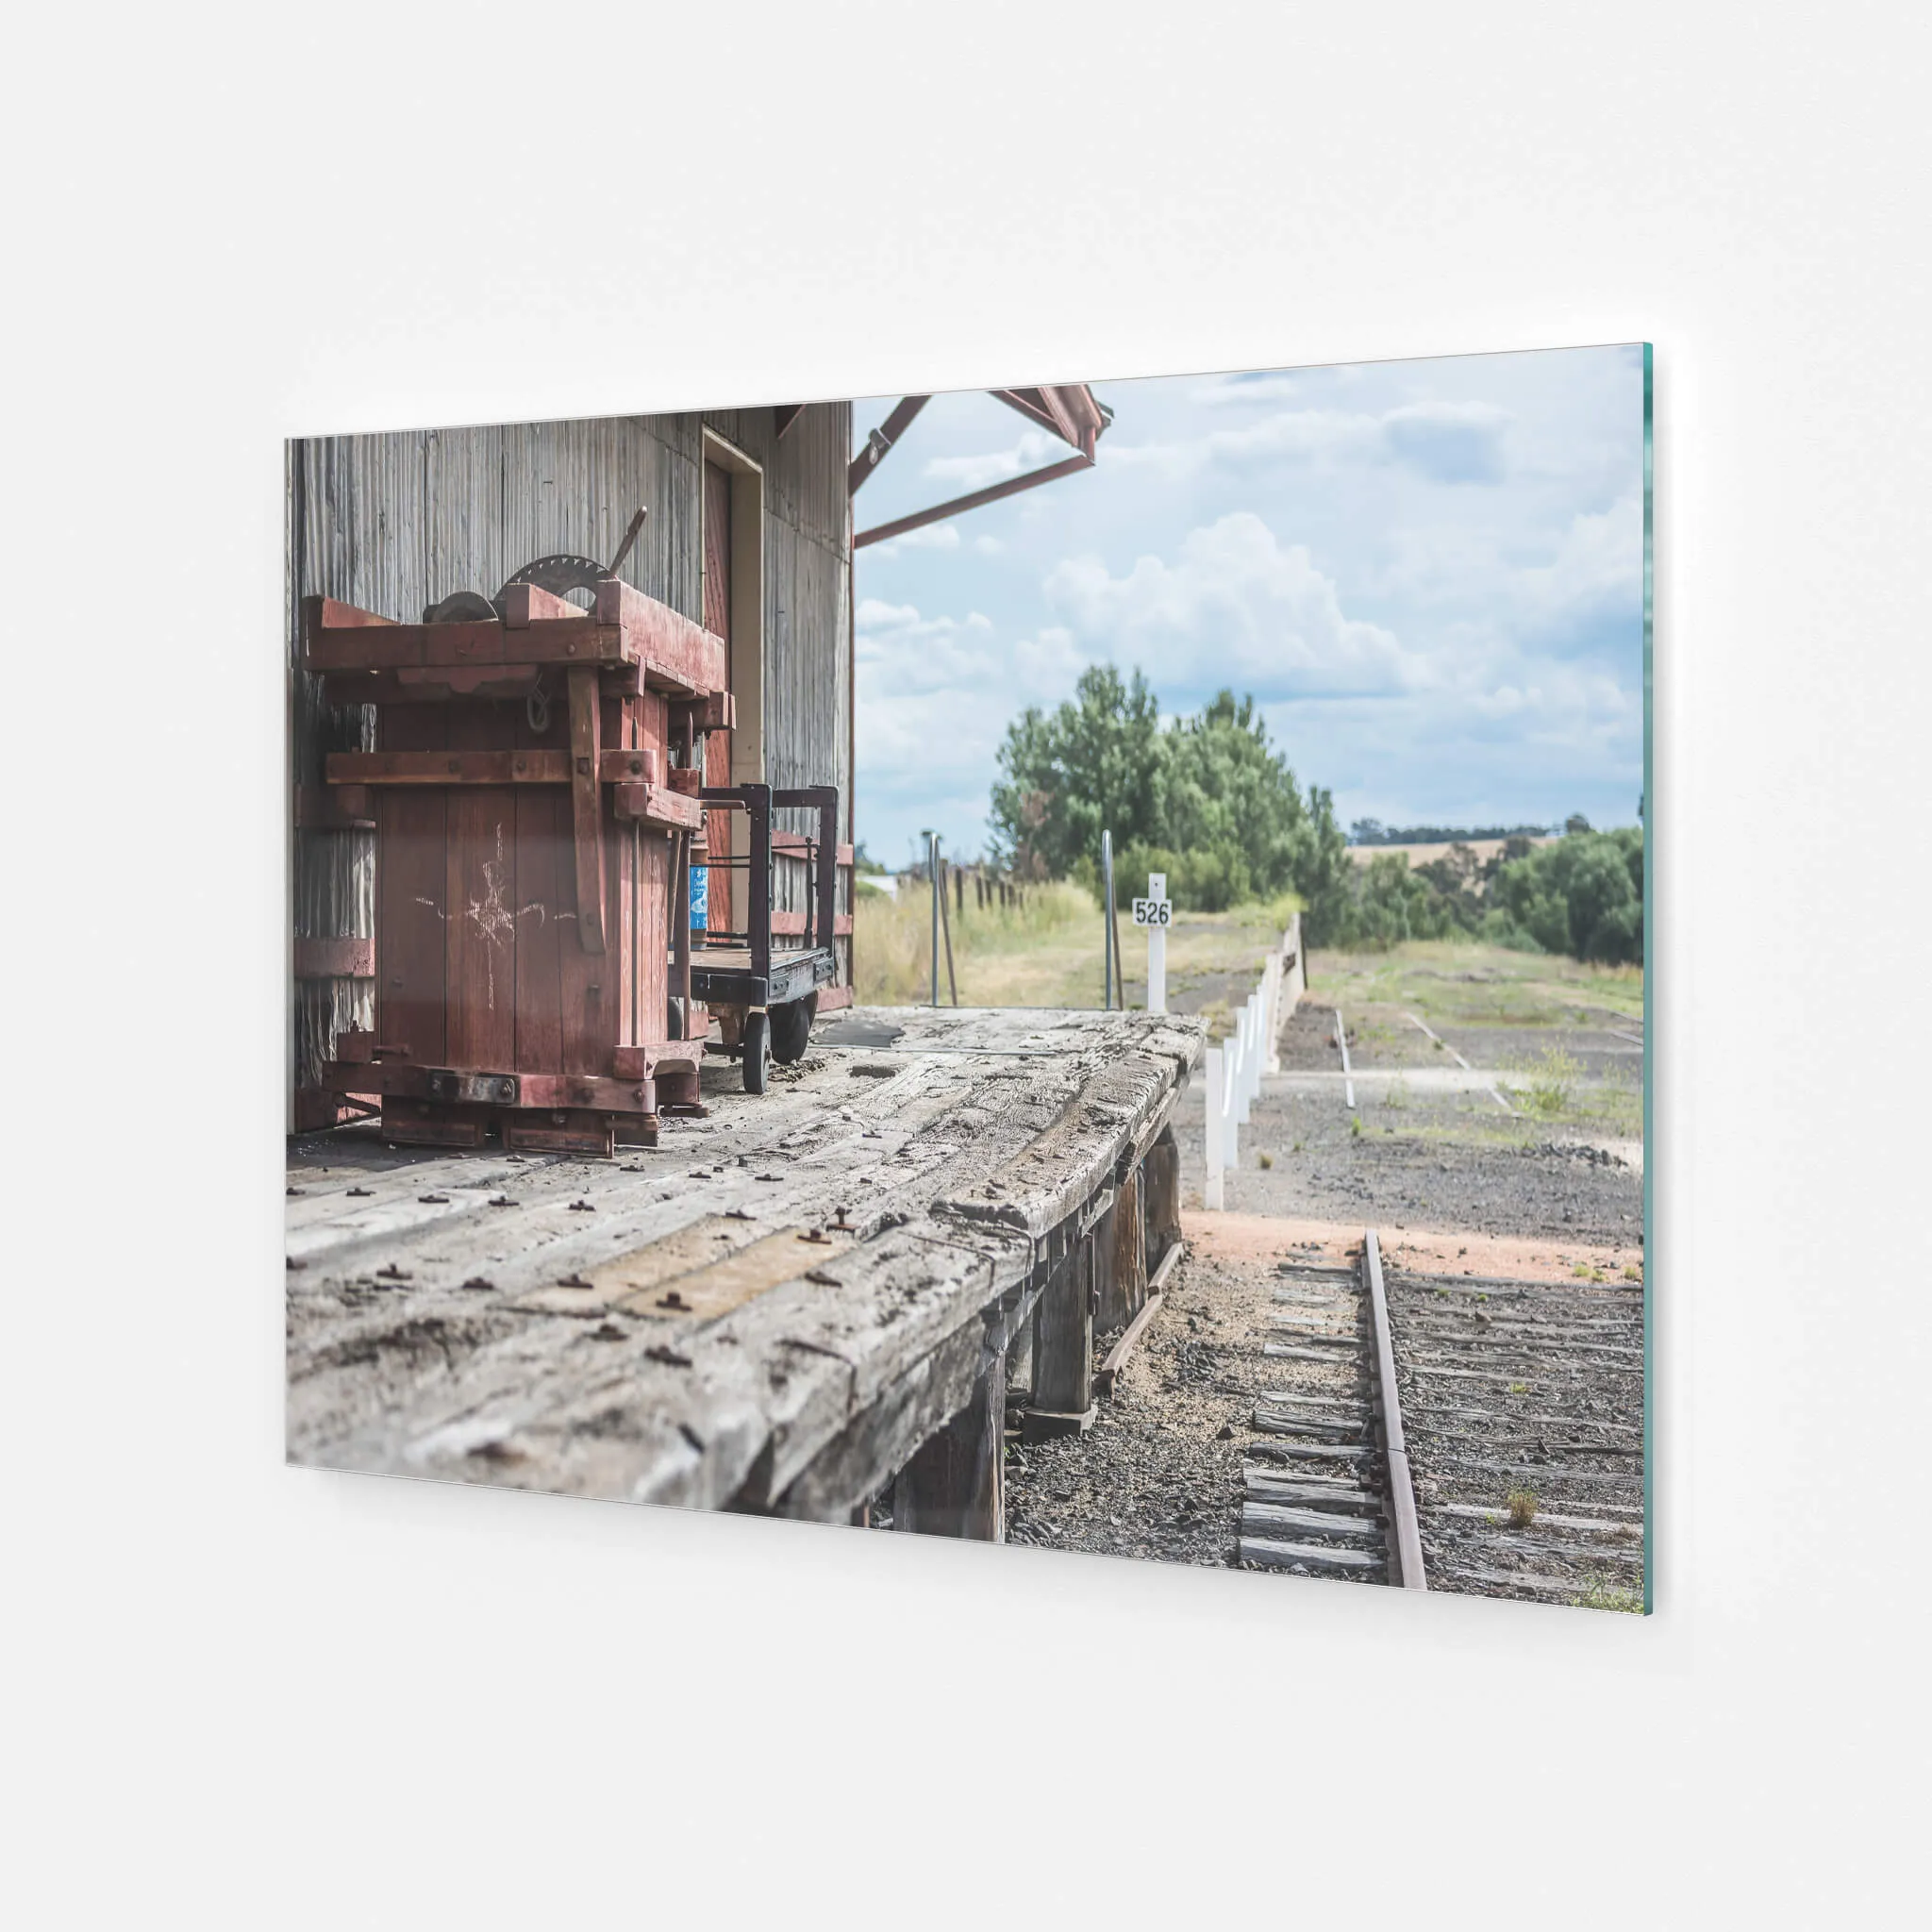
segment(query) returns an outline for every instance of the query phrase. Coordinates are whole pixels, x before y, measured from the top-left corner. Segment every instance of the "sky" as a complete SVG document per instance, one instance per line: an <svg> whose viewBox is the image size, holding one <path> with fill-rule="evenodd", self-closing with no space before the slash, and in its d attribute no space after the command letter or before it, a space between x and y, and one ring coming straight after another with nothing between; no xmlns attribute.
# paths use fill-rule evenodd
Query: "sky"
<svg viewBox="0 0 1932 1932"><path fill-rule="evenodd" d="M857 832L874 857L899 866L927 825L961 858L983 851L997 751L1008 723L1029 704L1052 708L1091 663L1143 671L1167 715L1194 711L1224 686L1253 697L1299 780L1330 789L1341 824L1369 816L1390 824L1554 824L1579 810L1599 827L1637 823L1642 767L1642 353L1623 346L1092 384L1114 416L1093 468L857 554ZM931 401L855 499L859 531L1067 456L1067 447L984 392L955 392ZM856 445L898 399L855 404Z"/></svg>

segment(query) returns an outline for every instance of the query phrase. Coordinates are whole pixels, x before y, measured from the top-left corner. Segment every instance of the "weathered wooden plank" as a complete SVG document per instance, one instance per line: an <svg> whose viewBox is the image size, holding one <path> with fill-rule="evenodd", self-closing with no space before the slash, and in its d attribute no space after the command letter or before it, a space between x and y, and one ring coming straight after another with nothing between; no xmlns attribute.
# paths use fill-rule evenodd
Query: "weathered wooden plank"
<svg viewBox="0 0 1932 1932"><path fill-rule="evenodd" d="M565 749L480 748L458 744L455 734L463 725L453 726L447 750L331 754L326 763L331 784L341 786L456 786L570 785L574 778L574 755ZM653 785L658 762L652 749L640 747L600 750L595 766L600 782L631 785Z"/></svg>
<svg viewBox="0 0 1932 1932"><path fill-rule="evenodd" d="M568 678L572 768L571 776L578 943L585 952L602 954L605 950L604 861L604 805L600 783L600 695L593 676L583 669L572 669Z"/></svg>
<svg viewBox="0 0 1932 1932"><path fill-rule="evenodd" d="M1272 1500L1251 1500L1244 1503L1241 1514L1241 1535L1285 1541L1331 1541L1360 1546L1380 1546L1382 1536L1381 1524L1369 1518Z"/></svg>
<svg viewBox="0 0 1932 1932"><path fill-rule="evenodd" d="M495 667L510 662L564 665L637 662L621 627L577 612L565 621L536 623L509 634L498 621L328 627L319 622L308 623L303 638L302 667L312 675L399 670L411 667Z"/></svg>
<svg viewBox="0 0 1932 1932"><path fill-rule="evenodd" d="M315 980L340 977L375 978L374 941L366 938L336 937L332 938L299 938L294 941L294 976L299 980Z"/></svg>
<svg viewBox="0 0 1932 1932"><path fill-rule="evenodd" d="M1004 1424L1007 1353L998 1349L986 1359L966 1406L925 1439L900 1472L891 1491L894 1530L998 1542L1004 1541Z"/></svg>
<svg viewBox="0 0 1932 1932"><path fill-rule="evenodd" d="M1033 1398L1024 1424L1030 1440L1074 1432L1089 1426L1092 1407L1093 1242L1084 1238L1072 1248L1045 1285L1036 1312L1032 1338Z"/></svg>
<svg viewBox="0 0 1932 1932"><path fill-rule="evenodd" d="M1132 1322L1110 1349L1095 1376L1096 1391L1103 1395L1111 1394L1115 1382L1141 1338L1164 1305L1164 1296L1158 1291L1149 1295Z"/></svg>
<svg viewBox="0 0 1932 1932"><path fill-rule="evenodd" d="M385 955L379 962L375 1019L377 1045L426 1064L443 1064L446 1045L446 893L445 794L440 791L400 792L381 794L380 864L377 878ZM440 710L384 718L386 741L405 741L414 748L441 747L446 736L446 718Z"/></svg>
<svg viewBox="0 0 1932 1932"><path fill-rule="evenodd" d="M525 629L534 623L580 620L585 613L563 598L534 585L525 583L507 585L502 599L504 627L510 629Z"/></svg>
<svg viewBox="0 0 1932 1932"><path fill-rule="evenodd" d="M618 819L667 829L696 831L703 824L704 810L698 800L666 787L645 783L622 783L616 786L612 807ZM605 754L607 765L610 755Z"/></svg>
<svg viewBox="0 0 1932 1932"><path fill-rule="evenodd" d="M465 786L452 789L445 802L447 886L444 897L447 995L446 1054L449 1066L506 1069L514 1063L514 946L516 935L515 794L508 786ZM467 704L451 708L448 720L449 756L520 756L497 747L497 741L514 738L514 726L507 708Z"/></svg>
<svg viewBox="0 0 1932 1932"><path fill-rule="evenodd" d="M1147 1151L1143 1163L1145 1246L1150 1265L1157 1265L1162 1257L1181 1241L1179 1151L1171 1125L1165 1125Z"/></svg>
<svg viewBox="0 0 1932 1932"><path fill-rule="evenodd" d="M568 848L570 803L562 790L543 791L519 787L515 798L516 939L514 967L515 1069L536 1073L563 1065L563 1031L559 949L570 924L559 915L574 914L570 887L558 867ZM519 746L534 754L568 731L563 707L558 707L541 735L532 731L525 713L516 720Z"/></svg>
<svg viewBox="0 0 1932 1932"><path fill-rule="evenodd" d="M297 831L342 831L375 828L374 805L367 792L352 786L304 784L296 787L294 812Z"/></svg>
<svg viewBox="0 0 1932 1932"><path fill-rule="evenodd" d="M656 687L697 697L726 690L728 681L726 640L619 579L609 579L599 585L595 613L598 624L620 628L625 656L641 665L646 681Z"/></svg>
<svg viewBox="0 0 1932 1932"><path fill-rule="evenodd" d="M1285 1541L1274 1539L1242 1536L1238 1542L1238 1561L1262 1568L1304 1570L1314 1575L1370 1577L1384 1572L1386 1563L1380 1553L1332 1546Z"/></svg>
<svg viewBox="0 0 1932 1932"><path fill-rule="evenodd" d="M844 1060L828 1055L801 1083L736 1108L715 1093L712 1120L681 1125L675 1144L598 1176L587 1213L572 1208L587 1184L581 1166L446 1156L389 1174L339 1168L291 1201L291 1252L306 1264L290 1277L290 1448L295 1459L631 1498L749 1507L841 1521L966 1404L991 1357L1031 1317L1036 1245L1024 1230L933 1210L1053 1132L1102 1064L1131 1055L1148 1022L1122 1014L1084 1016L1061 1036L1066 1051L1018 1058L908 1054L892 1080L853 1082ZM858 1241L714 1320L674 1308L608 1307L574 1316L523 1306L573 1274L593 1282L611 1256L638 1252L705 1218L752 1211L774 1231L846 1222ZM1089 1195L1109 1186L1119 1128L1082 1145ZM982 1044L1031 1030L1010 1018L975 1024ZM1141 1094L1144 1111L1168 1104L1176 1074ZM408 1278L384 1285L379 1270L392 1265Z"/></svg>
<svg viewBox="0 0 1932 1932"><path fill-rule="evenodd" d="M1379 1514L1381 1500L1373 1491L1354 1482L1303 1474L1291 1475L1250 1466L1244 1473L1244 1488L1247 1498L1364 1516Z"/></svg>

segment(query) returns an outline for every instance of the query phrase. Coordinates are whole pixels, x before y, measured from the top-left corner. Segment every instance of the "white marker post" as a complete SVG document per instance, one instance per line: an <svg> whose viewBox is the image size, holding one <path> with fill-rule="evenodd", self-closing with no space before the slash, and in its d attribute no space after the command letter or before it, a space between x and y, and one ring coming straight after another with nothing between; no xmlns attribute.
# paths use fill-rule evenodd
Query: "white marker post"
<svg viewBox="0 0 1932 1932"><path fill-rule="evenodd" d="M1232 1083L1232 1116L1239 1124L1246 1124L1250 1117L1250 1064L1252 1056L1253 1007L1251 998L1237 1013L1235 1037L1239 1048Z"/></svg>
<svg viewBox="0 0 1932 1932"><path fill-rule="evenodd" d="M1166 1013L1165 973L1165 932L1171 921L1171 904L1166 895L1166 874L1149 874L1147 896L1133 901L1134 923L1148 929L1148 981L1147 1010L1151 1013Z"/></svg>
<svg viewBox="0 0 1932 1932"><path fill-rule="evenodd" d="M1204 1082L1204 1107L1206 1128L1206 1171L1204 1188L1204 1206L1209 1210L1221 1210L1224 1205L1222 1118L1224 1084L1222 1048L1210 1045L1207 1050Z"/></svg>

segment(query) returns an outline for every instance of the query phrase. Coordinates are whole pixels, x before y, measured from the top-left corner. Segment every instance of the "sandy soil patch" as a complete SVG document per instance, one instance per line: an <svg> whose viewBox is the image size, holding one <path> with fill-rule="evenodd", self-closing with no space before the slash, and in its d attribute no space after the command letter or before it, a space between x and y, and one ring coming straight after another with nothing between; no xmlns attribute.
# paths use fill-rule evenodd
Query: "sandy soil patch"
<svg viewBox="0 0 1932 1932"><path fill-rule="evenodd" d="M1376 1228L1388 1262L1413 1273L1557 1282L1573 1280L1579 1266L1620 1279L1624 1267L1641 1268L1641 1247L1552 1242L1545 1239L1397 1227L1383 1224ZM1201 1256L1229 1262L1270 1261L1288 1258L1345 1264L1359 1245L1363 1228L1357 1224L1227 1212L1182 1211L1185 1239Z"/></svg>

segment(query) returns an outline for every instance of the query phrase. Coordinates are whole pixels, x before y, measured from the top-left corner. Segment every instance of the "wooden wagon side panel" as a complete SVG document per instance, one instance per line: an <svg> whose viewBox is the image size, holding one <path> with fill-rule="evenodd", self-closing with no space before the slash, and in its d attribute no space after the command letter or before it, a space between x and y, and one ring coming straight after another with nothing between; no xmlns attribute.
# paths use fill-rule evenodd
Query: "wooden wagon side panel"
<svg viewBox="0 0 1932 1932"><path fill-rule="evenodd" d="M447 874L445 908L447 1012L445 1060L451 1066L494 1070L511 1067L515 1059L516 787L459 786L446 791ZM417 708L447 713L450 750L512 749L516 739L509 705L455 704Z"/></svg>
<svg viewBox="0 0 1932 1932"><path fill-rule="evenodd" d="M376 962L375 1033L377 1049L405 1054L419 1064L444 1064L447 1037L448 845L445 793L438 788L385 788L379 792L380 833L377 884L384 951ZM393 710L383 719L383 750L443 749L447 730L444 707L425 706Z"/></svg>

